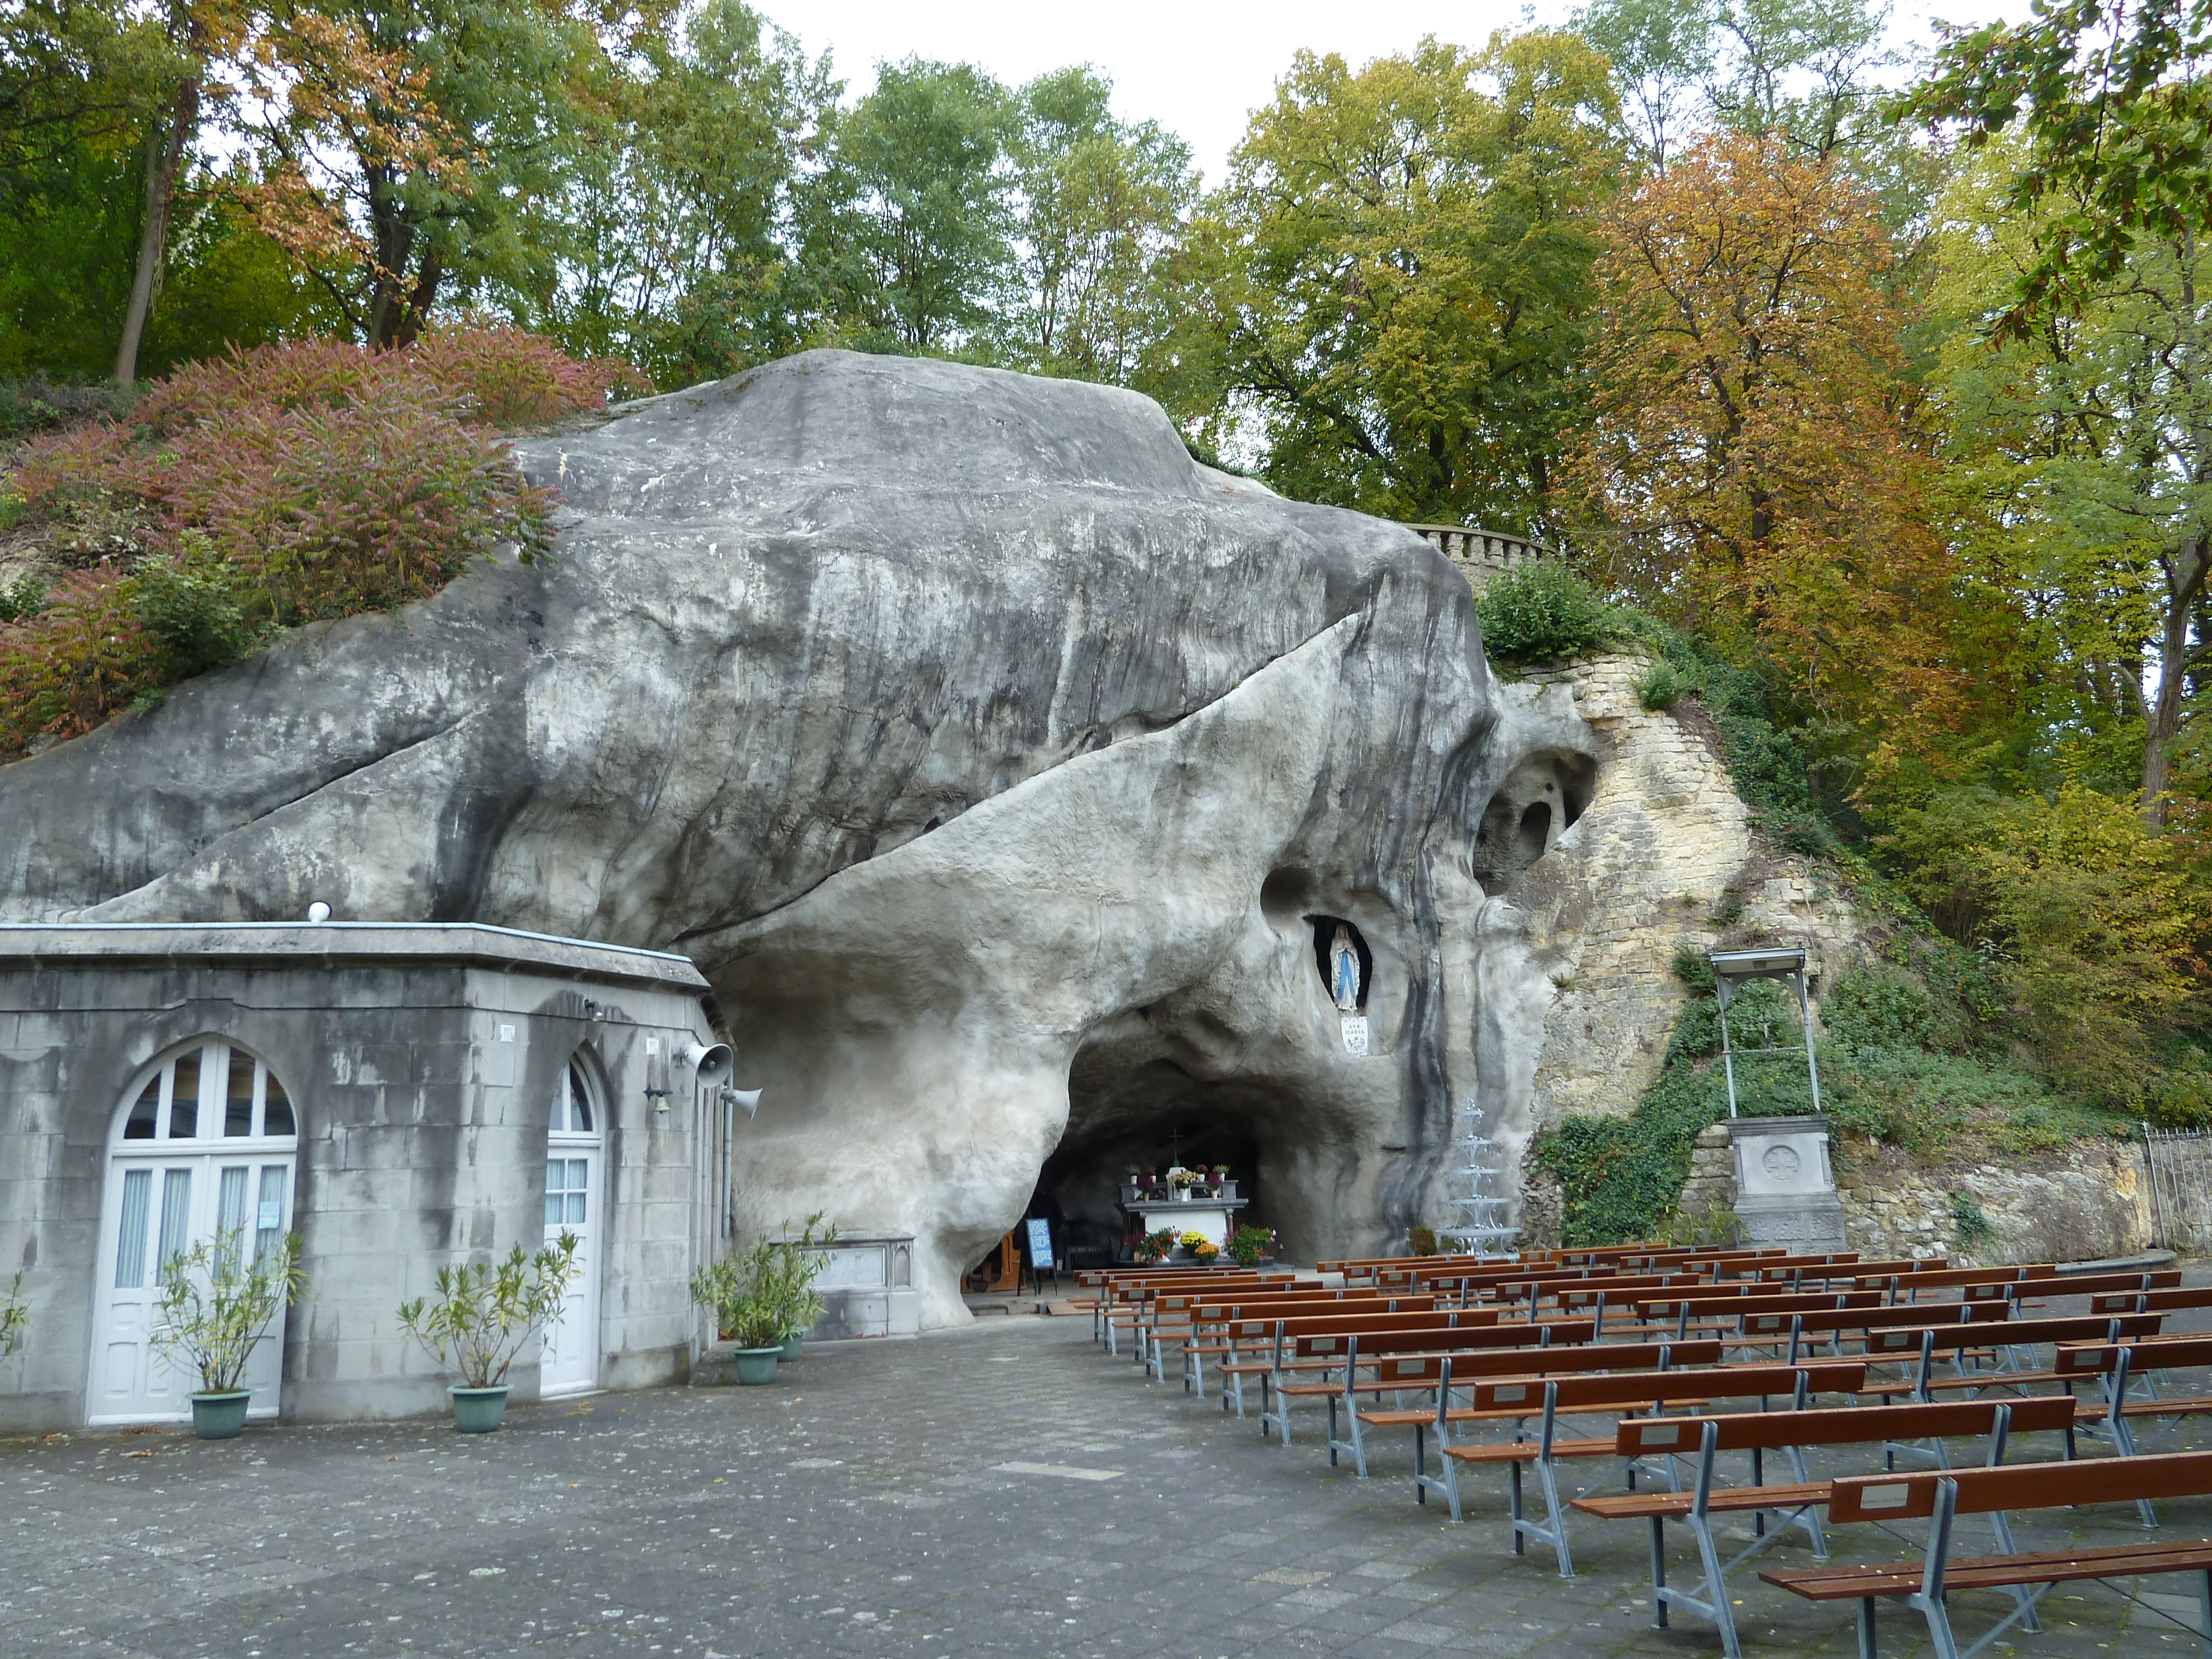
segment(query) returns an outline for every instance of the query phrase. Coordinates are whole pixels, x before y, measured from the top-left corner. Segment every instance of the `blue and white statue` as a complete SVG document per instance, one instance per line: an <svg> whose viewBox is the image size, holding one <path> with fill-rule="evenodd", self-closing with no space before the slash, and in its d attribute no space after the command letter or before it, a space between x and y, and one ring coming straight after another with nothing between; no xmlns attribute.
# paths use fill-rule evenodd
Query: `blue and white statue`
<svg viewBox="0 0 2212 1659"><path fill-rule="evenodd" d="M1360 1006L1361 983L1358 956L1346 924L1338 922L1328 952L1330 969L1330 988L1334 1002L1343 1012L1356 1013Z"/></svg>

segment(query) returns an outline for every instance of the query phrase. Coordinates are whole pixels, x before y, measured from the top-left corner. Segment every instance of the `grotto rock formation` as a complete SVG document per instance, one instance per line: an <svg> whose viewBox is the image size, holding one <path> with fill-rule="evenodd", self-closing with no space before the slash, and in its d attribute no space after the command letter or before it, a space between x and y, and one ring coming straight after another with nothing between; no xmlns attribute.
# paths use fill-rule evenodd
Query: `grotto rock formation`
<svg viewBox="0 0 2212 1659"><path fill-rule="evenodd" d="M1299 1255L1378 1249L1430 1205L1449 1099L1473 1090L1484 885L1543 852L1589 794L1588 732L1568 708L1502 697L1482 659L1465 580L1412 532L1346 511L1297 504L1193 462L1157 406L1129 392L937 363L818 351L658 400L585 434L524 443L525 470L562 495L563 528L551 562L481 569L408 612L306 631L258 658L179 688L163 708L0 769L0 917L19 920L290 920L322 900L342 919L464 919L689 952L714 984L747 1082L768 1092L740 1146L740 1214L763 1226L819 1206L848 1229L916 1232L927 1322L962 1318L957 1273L1018 1217L1047 1158L1073 1212L1103 1188L1083 1171L1147 1134L1202 1120L1243 1138L1273 1218ZM1349 1055L1316 965L1315 928L1350 921L1370 949L1371 1054Z"/></svg>

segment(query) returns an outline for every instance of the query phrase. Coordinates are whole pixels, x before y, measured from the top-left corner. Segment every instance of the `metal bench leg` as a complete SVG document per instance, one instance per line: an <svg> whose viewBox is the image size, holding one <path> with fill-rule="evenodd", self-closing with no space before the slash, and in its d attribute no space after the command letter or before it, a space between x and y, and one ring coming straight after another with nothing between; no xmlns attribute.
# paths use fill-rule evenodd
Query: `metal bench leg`
<svg viewBox="0 0 2212 1659"><path fill-rule="evenodd" d="M2198 1574L2199 1609L2207 1659L2212 1659L2212 1568Z"/></svg>
<svg viewBox="0 0 2212 1659"><path fill-rule="evenodd" d="M1661 1516L1650 1516L1651 1575L1655 1629L1667 1629L1668 1620L1668 1601L1666 1595L1664 1523Z"/></svg>
<svg viewBox="0 0 2212 1659"><path fill-rule="evenodd" d="M1708 1521L1694 1516L1690 1518L1698 1547L1709 1602L1727 1659L1741 1659L1741 1650L1717 1542Z"/></svg>
<svg viewBox="0 0 2212 1659"><path fill-rule="evenodd" d="M1863 1597L1858 1601L1856 1620L1859 1659L1877 1659L1875 1632L1876 1600L1872 1597Z"/></svg>

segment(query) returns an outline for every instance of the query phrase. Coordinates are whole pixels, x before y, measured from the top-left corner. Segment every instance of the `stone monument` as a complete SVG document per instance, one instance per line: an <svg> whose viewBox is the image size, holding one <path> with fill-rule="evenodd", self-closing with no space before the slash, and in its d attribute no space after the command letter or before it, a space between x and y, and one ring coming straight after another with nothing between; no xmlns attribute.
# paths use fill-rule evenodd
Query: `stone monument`
<svg viewBox="0 0 2212 1659"><path fill-rule="evenodd" d="M1795 1253L1820 1254L1847 1249L1844 1218L1832 1170L1827 1119L1823 1115L1739 1118L1726 1126L1734 1143L1736 1188L1735 1212L1745 1224L1747 1244L1785 1246Z"/></svg>

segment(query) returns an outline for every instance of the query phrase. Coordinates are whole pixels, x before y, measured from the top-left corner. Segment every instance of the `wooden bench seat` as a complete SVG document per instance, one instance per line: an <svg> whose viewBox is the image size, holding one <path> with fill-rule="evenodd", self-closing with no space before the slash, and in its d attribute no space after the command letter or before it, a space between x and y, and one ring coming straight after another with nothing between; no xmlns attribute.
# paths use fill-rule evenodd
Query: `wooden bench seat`
<svg viewBox="0 0 2212 1659"><path fill-rule="evenodd" d="M1603 1414L1617 1420L1658 1415L1671 1405L1703 1407L1717 1397L1747 1399L1788 1398L1793 1411L1805 1409L1818 1395L1849 1395L1863 1382L1865 1367L1861 1362L1817 1361L1797 1366L1754 1364L1704 1370L1547 1378L1540 1382L1476 1383L1468 1402L1475 1410L1539 1420L1534 1440L1521 1433L1512 1443L1453 1444L1443 1449L1443 1468L1454 1520L1462 1518L1457 1468L1501 1463L1508 1468L1513 1550L1522 1554L1530 1537L1553 1546L1562 1578L1575 1577L1556 1467L1562 1460L1615 1455L1617 1428L1599 1438L1565 1438L1559 1431L1563 1420ZM1547 1513L1540 1522L1523 1514L1522 1467L1534 1468ZM1631 1484L1638 1460L1622 1462Z"/></svg>
<svg viewBox="0 0 2212 1659"><path fill-rule="evenodd" d="M1950 1465L1945 1442L1959 1438L1987 1438L1989 1464L2002 1463L2012 1435L2031 1432L2061 1432L2070 1456L2077 1402L2067 1395L2032 1399L1776 1412L1689 1419L1623 1421L1618 1428L1614 1452L1626 1459L1677 1455L1694 1448L1695 1470L1690 1491L1578 1497L1571 1507L1605 1520L1644 1520L1650 1528L1651 1594L1656 1628L1666 1628L1670 1607L1684 1607L1716 1625L1727 1659L1740 1659L1741 1650L1726 1584L1728 1576L1795 1530L1805 1534L1817 1559L1826 1559L1826 1544L1816 1509L1827 1502L1832 1482L1811 1479L1803 1455L1809 1449L1873 1444L1893 1449L1902 1443L1928 1443L1942 1467ZM1668 1521L1686 1524L1697 1552L1699 1575L1694 1589L1668 1583L1664 1531ZM1759 1534L1748 1547L1725 1559L1711 1524L1713 1516L1748 1513ZM1741 1486L1721 1486L1716 1474L1722 1454L1748 1454L1750 1480ZM1790 1478L1776 1485L1766 1482L1765 1453L1784 1453ZM1999 1548L2014 1547L2002 1517L1992 1522ZM1776 1532L1765 1530L1770 1517L1782 1523Z"/></svg>
<svg viewBox="0 0 2212 1659"><path fill-rule="evenodd" d="M1875 1659L1875 1610L1884 1599L1901 1599L1924 1616L1937 1655L1959 1655L1948 1598L1957 1589L2002 1589L2015 1592L2015 1607L1966 1651L1977 1652L2017 1624L2035 1630L2037 1602L2053 1583L2122 1579L2180 1571L2197 1573L2200 1611L2212 1631L2212 1540L2155 1542L2026 1553L2012 1551L1952 1562L1949 1547L1955 1516L2212 1495L2212 1453L2185 1453L1974 1469L1839 1478L1832 1483L1828 1508L1831 1522L1893 1523L1924 1518L1929 1522L1927 1541L1918 1569L1890 1562L1761 1572L1763 1581L1812 1601L1855 1601L1861 1659Z"/></svg>

